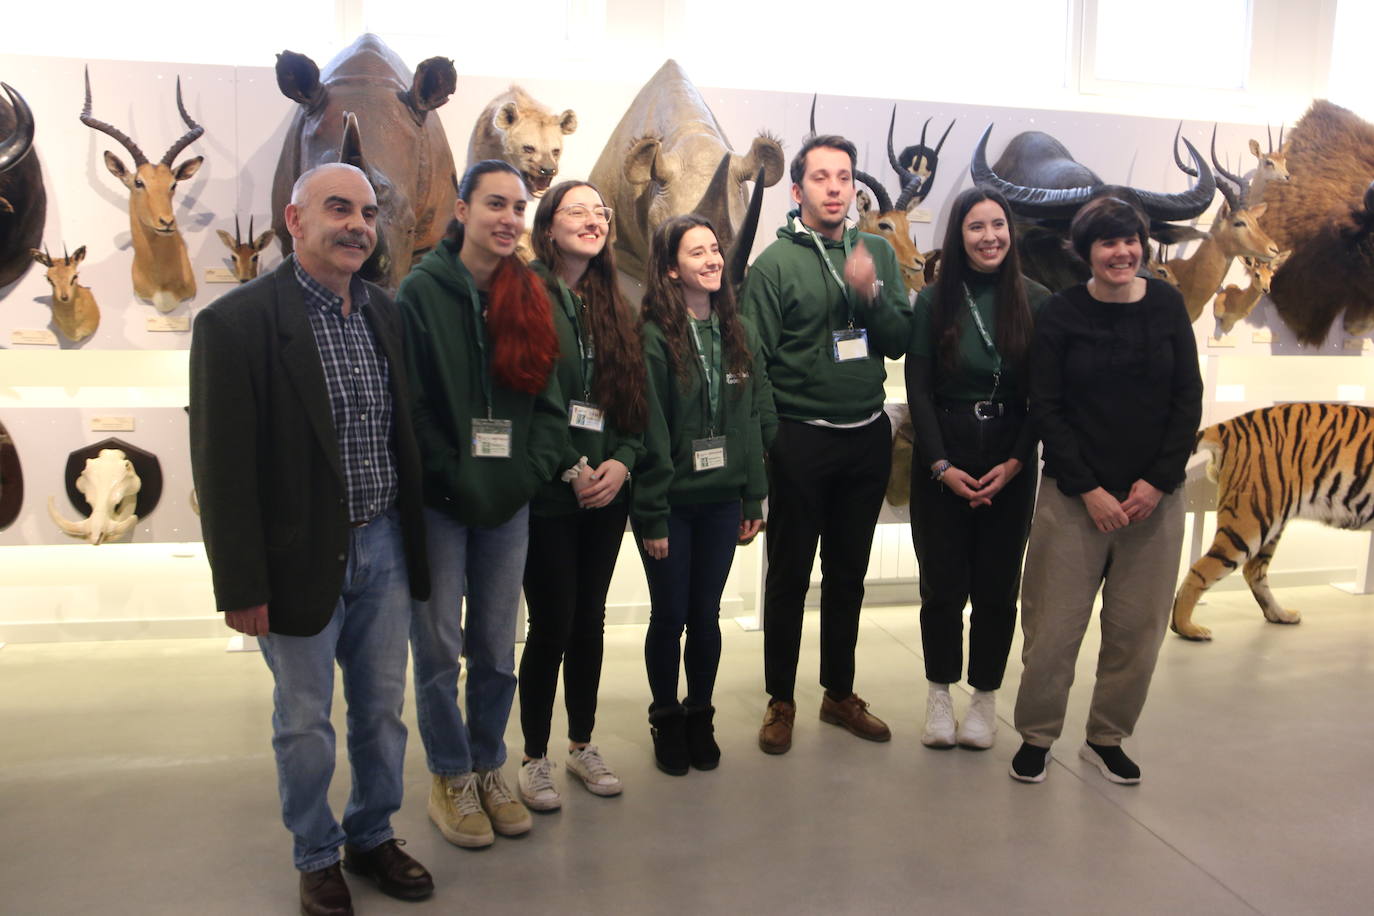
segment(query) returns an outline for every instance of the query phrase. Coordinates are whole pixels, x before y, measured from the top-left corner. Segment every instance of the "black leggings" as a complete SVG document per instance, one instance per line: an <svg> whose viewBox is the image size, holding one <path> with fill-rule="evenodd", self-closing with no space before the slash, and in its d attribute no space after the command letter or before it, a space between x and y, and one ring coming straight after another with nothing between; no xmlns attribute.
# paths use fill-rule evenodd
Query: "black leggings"
<svg viewBox="0 0 1374 916"><path fill-rule="evenodd" d="M560 664L562 668L570 740L578 743L590 741L594 725L602 661L606 597L619 553L628 514L626 499L604 508L579 511L573 515L549 517L531 515L529 545L524 577L524 589L528 613L528 632L519 670L520 717L526 756L535 759L546 755Z"/></svg>

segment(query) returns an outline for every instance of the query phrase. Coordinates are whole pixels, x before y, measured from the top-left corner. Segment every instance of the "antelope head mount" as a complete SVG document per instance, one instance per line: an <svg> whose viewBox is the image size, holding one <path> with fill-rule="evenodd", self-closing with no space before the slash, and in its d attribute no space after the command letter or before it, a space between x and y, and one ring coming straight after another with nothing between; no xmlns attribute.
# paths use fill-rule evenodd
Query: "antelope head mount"
<svg viewBox="0 0 1374 916"><path fill-rule="evenodd" d="M78 271L86 253L86 246L79 247L74 254L68 255L64 245L64 255L61 259L52 258L46 250L30 249L35 261L47 268L46 277L52 289L52 309L54 322L63 335L76 343L93 334L98 327L100 315L96 301L91 290L77 282Z"/></svg>
<svg viewBox="0 0 1374 916"><path fill-rule="evenodd" d="M177 82L177 104L179 112L188 129L167 151L158 162L152 163L132 139L110 124L93 117L91 87L87 68L85 84L85 103L80 118L84 124L117 140L132 157L133 169L129 169L121 158L108 150L103 154L106 167L129 191L129 218L134 250L132 277L135 294L151 302L161 311L172 311L180 302L195 298L196 286L185 244L176 225L173 198L177 183L194 177L205 159L199 155L175 165L176 157L205 130L191 118L184 106L179 76Z"/></svg>
<svg viewBox="0 0 1374 916"><path fill-rule="evenodd" d="M253 234L253 218L251 214L247 240L242 239L239 218L236 213L235 220L235 232L232 237L224 230L217 230L218 237L230 251L233 262L233 273L241 284L256 278L259 270L259 255L275 237L275 231L271 227L255 238Z"/></svg>

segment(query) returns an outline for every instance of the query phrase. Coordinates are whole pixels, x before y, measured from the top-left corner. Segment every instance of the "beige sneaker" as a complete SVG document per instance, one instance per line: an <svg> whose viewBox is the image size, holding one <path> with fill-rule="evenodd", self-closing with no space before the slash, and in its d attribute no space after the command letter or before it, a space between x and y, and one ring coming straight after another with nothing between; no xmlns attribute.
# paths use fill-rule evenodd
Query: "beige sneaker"
<svg viewBox="0 0 1374 916"><path fill-rule="evenodd" d="M514 796L506 784L500 768L476 772L477 794L495 832L505 836L515 836L528 832L532 826L532 817L525 805Z"/></svg>
<svg viewBox="0 0 1374 916"><path fill-rule="evenodd" d="M493 825L482 808L477 789L478 781L475 774L468 773L458 776L445 776L433 775L427 806L428 815L448 842L464 848L479 848L491 845L494 841Z"/></svg>

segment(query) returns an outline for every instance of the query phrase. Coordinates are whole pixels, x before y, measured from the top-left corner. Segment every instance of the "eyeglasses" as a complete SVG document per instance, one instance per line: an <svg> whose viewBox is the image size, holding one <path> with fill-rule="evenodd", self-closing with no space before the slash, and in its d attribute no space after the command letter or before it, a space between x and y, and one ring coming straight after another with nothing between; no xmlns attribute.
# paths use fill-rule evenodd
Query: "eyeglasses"
<svg viewBox="0 0 1374 916"><path fill-rule="evenodd" d="M581 203L557 208L554 214L565 214L571 220L575 222L585 221L589 218L603 224L609 225L614 212L612 208L604 206L597 206L589 207Z"/></svg>

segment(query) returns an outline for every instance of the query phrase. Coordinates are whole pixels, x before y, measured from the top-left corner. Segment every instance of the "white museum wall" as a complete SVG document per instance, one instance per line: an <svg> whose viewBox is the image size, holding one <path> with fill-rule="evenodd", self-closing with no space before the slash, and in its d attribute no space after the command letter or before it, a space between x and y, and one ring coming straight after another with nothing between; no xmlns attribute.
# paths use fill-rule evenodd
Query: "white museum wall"
<svg viewBox="0 0 1374 916"><path fill-rule="evenodd" d="M202 554L182 558L199 527L189 505L190 478L185 426L187 332L146 330L157 311L131 294L127 192L105 169L100 152L118 145L79 123L85 60L0 54L0 76L23 93L33 110L49 208L45 238L50 250L88 246L81 277L100 301L103 322L95 337L79 346L29 346L11 342L15 331L48 327L48 286L37 264L0 295L0 398L0 415L16 439L25 470L26 502L19 521L0 535L0 582L0 641L37 638L107 638L115 619L153 635L180 635L188 617L215 622ZM170 313L186 320L230 287L205 282L205 270L228 266L227 253L213 231L255 213L259 232L266 224L274 165L295 106L279 93L271 67L102 60L90 61L95 115L126 131L155 160L185 129L175 111L175 81L180 75L187 108L207 132L180 156L205 155L202 170L176 192L177 215L197 276L198 296ZM1016 132L1033 129L1050 132L1107 181L1163 191L1182 191L1189 181L1173 164L1171 144L1177 120L1116 114L904 100L897 103L896 147L914 144L927 117L935 138L955 118L933 190L915 224L916 242L929 251L954 193L970 184L966 165L983 128L991 123L990 162ZM1207 384L1206 423L1279 400L1313 399L1367 402L1374 374L1365 339L1347 340L1338 327L1321 347L1301 349L1266 300L1224 340L1216 341L1209 315L1195 325ZM69 451L113 434L89 431L93 416L134 418L135 431L115 434L158 454L166 477L162 502L126 545L71 545L47 517L46 498L63 492L60 470ZM615 74L616 79L522 78L517 81L552 110L576 109L579 129L567 139L560 177L585 177L629 103L658 66L631 60L587 71ZM710 87L711 74L688 71L738 151L761 129L781 137L789 158L808 129L811 93ZM1311 527L1291 533L1273 566L1276 581L1349 578L1365 552L1366 536ZM884 142L892 101L824 93L817 101L817 127L852 137L859 144L861 168L893 185ZM876 537L870 573L876 599L912 601L916 569L905 524L887 524ZM461 60L458 90L438 113L461 169L472 124L488 101L511 85L511 77L463 74ZM91 576L184 580L201 578L163 603L95 587L81 593L90 625L83 629L69 590L47 602L40 596L48 569L54 589ZM647 620L647 596L637 556L627 536L610 597L610 621ZM759 545L741 550L727 592L725 616L755 612ZM1263 123L1219 124L1218 152L1234 171L1253 166L1245 143L1264 136ZM755 254L767 246L790 204L787 179L767 191ZM1204 149L1213 124L1189 120L1183 134ZM904 398L900 365L889 364L889 398ZM437 37L423 54L455 54L451 42ZM264 270L278 263L275 243L264 256ZM40 563L32 552L45 550L62 559Z"/></svg>

